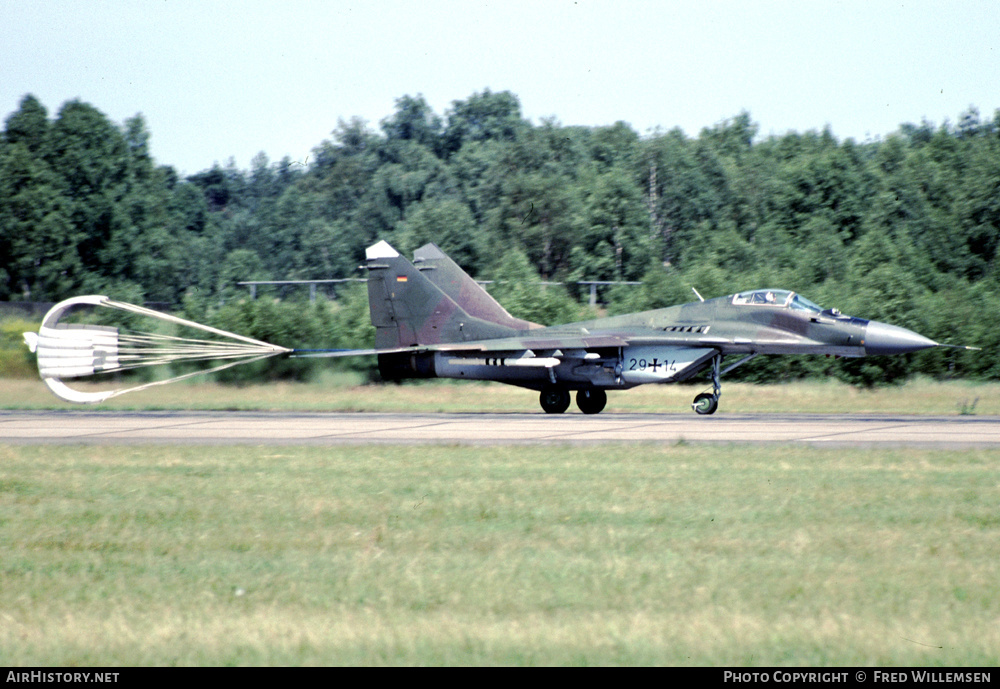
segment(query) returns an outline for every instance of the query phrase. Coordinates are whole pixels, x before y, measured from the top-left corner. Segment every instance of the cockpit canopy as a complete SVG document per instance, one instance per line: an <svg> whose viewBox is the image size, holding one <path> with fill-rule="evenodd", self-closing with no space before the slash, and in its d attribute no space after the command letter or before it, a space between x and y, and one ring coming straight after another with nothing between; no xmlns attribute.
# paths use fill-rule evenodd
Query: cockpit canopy
<svg viewBox="0 0 1000 689"><path fill-rule="evenodd" d="M807 299L791 291L775 289L762 289L744 292L734 295L732 303L736 305L768 305L819 314L824 311L821 307Z"/></svg>

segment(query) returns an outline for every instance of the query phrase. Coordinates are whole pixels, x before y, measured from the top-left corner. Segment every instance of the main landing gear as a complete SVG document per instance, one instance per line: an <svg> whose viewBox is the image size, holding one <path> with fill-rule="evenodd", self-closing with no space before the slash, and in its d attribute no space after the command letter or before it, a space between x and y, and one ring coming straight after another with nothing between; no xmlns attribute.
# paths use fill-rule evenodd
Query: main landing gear
<svg viewBox="0 0 1000 689"><path fill-rule="evenodd" d="M545 413L556 414L564 413L570 405L570 392L565 388L554 385L549 385L542 389L540 396L540 403ZM585 414L597 414L605 408L607 401L607 394L603 389L595 388L587 388L577 391L576 398L578 407Z"/></svg>
<svg viewBox="0 0 1000 689"><path fill-rule="evenodd" d="M585 414L595 414L599 413L605 408L607 401L607 394L603 389L595 388L586 388L578 391L576 395L577 404L580 410Z"/></svg>
<svg viewBox="0 0 1000 689"><path fill-rule="evenodd" d="M542 389L540 393L540 404L545 412L551 414L560 414L565 412L568 408L570 404L570 394L568 390L559 386L550 385Z"/></svg>

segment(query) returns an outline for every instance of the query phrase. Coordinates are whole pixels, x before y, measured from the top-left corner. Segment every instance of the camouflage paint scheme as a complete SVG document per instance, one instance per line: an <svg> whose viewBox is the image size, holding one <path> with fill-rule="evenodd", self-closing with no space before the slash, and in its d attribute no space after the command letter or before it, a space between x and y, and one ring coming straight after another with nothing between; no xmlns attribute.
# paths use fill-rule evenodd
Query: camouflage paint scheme
<svg viewBox="0 0 1000 689"><path fill-rule="evenodd" d="M514 318L480 286L436 246L430 243L415 252L413 264L383 241L367 249L368 288L371 319L376 329L375 349L332 353L327 355L377 354L381 373L388 380L437 377L496 381L538 390L544 411L559 414L569 407L570 391L577 391L577 404L584 413L597 413L605 407L607 390L631 388L642 384L684 381L711 366L714 391L697 396L693 405L696 412L709 415L717 409L721 374L760 354L818 354L854 357L911 352L940 345L916 332L823 309L791 291L774 289L757 290L660 309L549 327ZM741 354L740 361L721 371L722 358Z"/></svg>

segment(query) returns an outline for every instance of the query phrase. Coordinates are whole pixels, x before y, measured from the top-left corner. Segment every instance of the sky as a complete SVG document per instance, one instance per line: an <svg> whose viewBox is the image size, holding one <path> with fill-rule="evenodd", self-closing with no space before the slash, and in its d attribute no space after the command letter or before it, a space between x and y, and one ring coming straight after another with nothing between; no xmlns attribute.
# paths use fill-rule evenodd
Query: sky
<svg viewBox="0 0 1000 689"><path fill-rule="evenodd" d="M275 162L284 157L307 164L313 148L331 137L339 122L360 116L376 131L402 95L421 96L442 117L454 103L486 89L517 94L525 117L537 124L547 117L563 125L603 126L624 120L641 134L680 127L690 137L746 110L764 136L829 128L837 138L861 141L888 135L904 123L953 123L972 106L988 121L1000 107L1000 4L993 0L751 0L455 0L280 0L0 0L0 114L5 120L27 94L34 94L54 118L64 103L75 98L95 106L117 124L141 112L146 121L153 158L188 175L231 161L244 170L259 151Z"/></svg>

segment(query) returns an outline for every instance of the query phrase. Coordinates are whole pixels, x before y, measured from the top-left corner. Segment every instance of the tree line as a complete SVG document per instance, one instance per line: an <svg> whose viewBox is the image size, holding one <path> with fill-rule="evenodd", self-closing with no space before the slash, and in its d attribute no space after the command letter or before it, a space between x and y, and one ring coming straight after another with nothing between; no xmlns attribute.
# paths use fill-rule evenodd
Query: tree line
<svg viewBox="0 0 1000 689"><path fill-rule="evenodd" d="M938 349L896 359L816 361L799 358L769 358L748 365L742 376L764 380L828 374L871 385L916 371L938 377L1000 378L997 255L1000 231L1000 110L988 121L971 107L953 123L902 124L894 133L873 141L838 140L827 130L760 137L758 125L744 112L689 136L677 128L640 135L624 122L602 127L565 126L550 118L535 124L524 118L516 94L485 90L435 114L422 96L403 96L376 128L361 119L342 120L306 161L271 161L261 152L244 171L230 163L184 177L150 156L150 133L141 114L116 125L92 105L74 99L52 116L38 99L28 94L5 120L0 143L0 300L52 301L80 293L103 293L134 302L160 302L203 318L263 324L253 311L277 307L248 304L240 280L357 278L365 247L384 238L405 254L432 240L477 278L498 280L491 289L513 314L545 323L588 316L578 280L641 281L643 286L614 288L605 294L607 312L620 313L690 301L693 286L706 298L758 287L782 287L844 312L908 327L939 341L982 346L980 353ZM310 333L348 345L367 336L362 297L347 289L341 305L321 305ZM542 280L566 282L566 287L535 287ZM289 324L288 338L304 335Z"/></svg>

